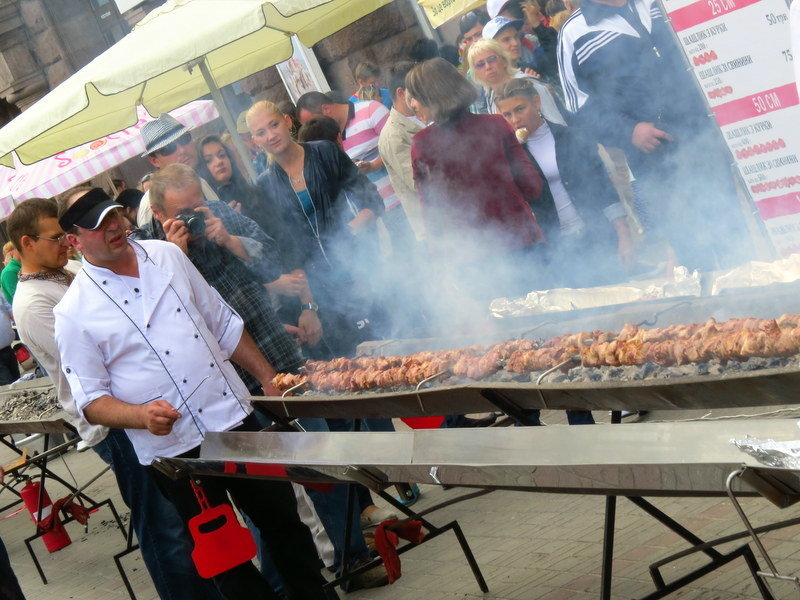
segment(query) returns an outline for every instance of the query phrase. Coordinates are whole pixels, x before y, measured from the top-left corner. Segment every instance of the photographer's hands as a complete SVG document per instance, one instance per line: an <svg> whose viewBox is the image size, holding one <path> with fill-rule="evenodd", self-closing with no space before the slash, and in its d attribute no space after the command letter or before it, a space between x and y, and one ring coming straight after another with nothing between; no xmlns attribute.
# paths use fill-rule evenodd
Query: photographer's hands
<svg viewBox="0 0 800 600"><path fill-rule="evenodd" d="M185 223L178 219L167 219L162 225L166 236L166 240L175 244L186 254L188 255L188 244L190 236L188 229Z"/></svg>

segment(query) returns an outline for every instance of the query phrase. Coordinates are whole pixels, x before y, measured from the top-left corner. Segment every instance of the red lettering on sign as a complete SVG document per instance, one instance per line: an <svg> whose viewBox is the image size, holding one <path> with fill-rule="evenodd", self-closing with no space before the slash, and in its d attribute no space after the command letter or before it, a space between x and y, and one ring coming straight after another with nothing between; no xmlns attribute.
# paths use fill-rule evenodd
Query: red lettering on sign
<svg viewBox="0 0 800 600"><path fill-rule="evenodd" d="M756 203L762 219L766 220L794 214L800 213L800 191L761 200Z"/></svg>
<svg viewBox="0 0 800 600"><path fill-rule="evenodd" d="M711 20L733 11L752 5L761 0L700 0L687 6L668 13L674 29L678 32Z"/></svg>
<svg viewBox="0 0 800 600"><path fill-rule="evenodd" d="M724 103L712 108L719 126L725 126L749 118L760 116L766 113L797 105L800 101L795 83L791 83L756 94Z"/></svg>

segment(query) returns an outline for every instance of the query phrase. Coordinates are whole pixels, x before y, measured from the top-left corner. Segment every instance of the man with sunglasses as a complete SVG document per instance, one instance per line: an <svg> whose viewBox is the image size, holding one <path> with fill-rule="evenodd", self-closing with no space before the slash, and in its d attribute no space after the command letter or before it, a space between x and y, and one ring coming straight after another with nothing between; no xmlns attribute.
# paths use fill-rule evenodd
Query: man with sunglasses
<svg viewBox="0 0 800 600"><path fill-rule="evenodd" d="M144 124L141 129L141 135L145 145L145 152L142 157L147 158L154 167L159 170L171 164L182 163L196 170L198 163L198 156L196 147L192 142L191 132L171 115L164 113L154 120ZM137 215L137 223L140 228L152 222L153 217L152 209L150 205L149 192L145 192L140 203ZM207 182L201 178L202 190L207 201L219 201L218 196Z"/></svg>

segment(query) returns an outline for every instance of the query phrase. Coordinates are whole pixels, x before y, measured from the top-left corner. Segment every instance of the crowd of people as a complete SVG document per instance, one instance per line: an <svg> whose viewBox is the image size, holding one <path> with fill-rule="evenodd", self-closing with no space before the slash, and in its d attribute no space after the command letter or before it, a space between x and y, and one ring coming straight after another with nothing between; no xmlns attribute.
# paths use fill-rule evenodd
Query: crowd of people
<svg viewBox="0 0 800 600"><path fill-rule="evenodd" d="M237 130L251 155L240 156L225 136L209 135L199 139L167 113L141 127L146 157L155 170L142 179L139 191L117 183L114 198L98 187L80 186L55 199L31 199L18 206L8 220L10 243L0 285L12 308L19 335L55 383L59 399L85 443L113 467L152 579L162 599L323 598L320 553L333 571L361 566L371 558L361 528L393 516L360 487L354 512L347 515L345 487L296 495L287 482L200 478L210 504L236 503L260 546L261 571L248 561L207 581L196 575L186 523L201 510L188 479L171 480L150 466L155 457L195 457L207 431L256 431L266 424L246 399L251 395L278 394L271 381L277 372L296 372L306 360L351 356L363 340L448 333L482 319L489 299L559 286L582 287L623 281L638 264L630 208L622 203L617 174L603 156L622 156L626 183L632 186L646 237L666 241L679 263L708 269L739 263L748 253L742 214L722 145L682 64L663 14L652 0L490 0L485 8L462 15L456 48L439 48L428 40L415 44L407 59L388 65L358 64L354 94L309 92L292 104L258 100L238 118ZM297 512L316 515L333 547L329 557ZM352 421L304 419L304 430L350 430ZM385 584L385 573L372 569L350 581L351 588ZM367 419L363 426L374 431L393 430L389 419ZM402 501L412 502L420 492L412 484L403 489ZM449 426L473 426L469 419L452 417ZM243 165L250 162L259 176L250 182ZM569 421L576 424L593 423L588 412ZM351 539L344 540L346 522L353 521ZM349 545L349 565L340 564Z"/></svg>

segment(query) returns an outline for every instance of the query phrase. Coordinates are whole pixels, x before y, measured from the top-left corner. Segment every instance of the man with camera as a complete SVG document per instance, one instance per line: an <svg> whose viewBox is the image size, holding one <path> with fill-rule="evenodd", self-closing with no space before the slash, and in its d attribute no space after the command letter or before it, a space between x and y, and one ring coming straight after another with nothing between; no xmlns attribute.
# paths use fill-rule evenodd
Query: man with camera
<svg viewBox="0 0 800 600"><path fill-rule="evenodd" d="M179 246L203 276L242 317L246 328L264 355L279 372L295 371L304 362L298 346L281 323L263 286L281 277L282 270L276 243L251 220L232 209L222 202L205 203L199 178L193 169L183 164L172 164L152 175L150 191L151 205L158 223L151 223L141 229L143 236L169 241ZM241 369L239 373L252 393L260 394L258 382Z"/></svg>

